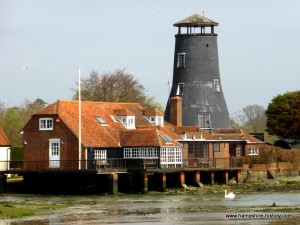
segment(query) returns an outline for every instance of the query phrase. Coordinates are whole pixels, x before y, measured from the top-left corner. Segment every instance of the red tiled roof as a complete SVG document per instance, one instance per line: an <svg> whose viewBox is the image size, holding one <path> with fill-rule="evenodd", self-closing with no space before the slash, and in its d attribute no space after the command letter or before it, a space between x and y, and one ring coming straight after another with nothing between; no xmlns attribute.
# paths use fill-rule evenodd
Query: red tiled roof
<svg viewBox="0 0 300 225"><path fill-rule="evenodd" d="M125 130L120 132L120 137L121 145L125 147L126 146L130 147L137 146L181 146L181 144L179 143L167 134L163 132L155 127L147 127L149 128L145 128L134 130ZM166 142L162 137L162 135L166 135L170 138L171 142Z"/></svg>
<svg viewBox="0 0 300 225"><path fill-rule="evenodd" d="M206 140L220 140L241 141L245 141L249 143L263 143L262 141L254 137L250 134L239 129L231 128L218 129L214 129L212 133L208 133L207 131L200 128L201 127L193 126L184 126L182 127L175 127L175 132L180 135L185 134L187 139L198 139L202 138Z"/></svg>
<svg viewBox="0 0 300 225"><path fill-rule="evenodd" d="M118 109L114 110L114 115L119 116L133 116L133 114L129 111L123 108L124 109Z"/></svg>
<svg viewBox="0 0 300 225"><path fill-rule="evenodd" d="M197 126L185 126L181 127L175 127L175 132L178 134L183 135L181 134L186 134L186 138L188 139L192 139L194 137L196 139L201 139L212 140L213 138L212 134L204 130Z"/></svg>
<svg viewBox="0 0 300 225"><path fill-rule="evenodd" d="M119 147L120 145L119 137L120 133L130 136L136 132L132 132L123 126L123 124L114 116L121 115L134 115L137 130L142 129L142 131L138 131L135 134L149 138L148 143L151 147L158 142L154 141L151 145L150 140L155 141L149 137L152 131L143 130L144 127L152 126L147 119L143 118L143 107L137 103L120 103L98 102L81 101L82 133L82 144L87 147L105 146L106 147ZM38 115L46 115L51 114L58 115L73 133L78 137L79 130L78 121L79 110L78 101L59 100L38 113ZM106 122L106 125L102 126L96 118L94 117L99 116ZM167 123L161 132L168 133L171 125ZM181 138L174 133L169 137L174 138ZM161 129L155 126L154 125L152 129ZM145 132L144 135L140 133Z"/></svg>
<svg viewBox="0 0 300 225"><path fill-rule="evenodd" d="M142 111L144 116L163 116L163 114L159 111L156 109L145 109L143 110Z"/></svg>
<svg viewBox="0 0 300 225"><path fill-rule="evenodd" d="M240 129L230 128L232 129L219 129L215 130L212 134L215 140L236 140L245 141L249 143L263 143L262 141L256 138L250 134Z"/></svg>
<svg viewBox="0 0 300 225"><path fill-rule="evenodd" d="M11 144L8 138L2 128L0 126L0 146L11 146Z"/></svg>

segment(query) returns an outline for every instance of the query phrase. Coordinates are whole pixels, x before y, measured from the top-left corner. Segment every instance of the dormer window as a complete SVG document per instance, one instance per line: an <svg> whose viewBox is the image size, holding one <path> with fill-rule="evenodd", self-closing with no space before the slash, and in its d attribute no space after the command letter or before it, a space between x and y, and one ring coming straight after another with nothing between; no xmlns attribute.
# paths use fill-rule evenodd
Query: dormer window
<svg viewBox="0 0 300 225"><path fill-rule="evenodd" d="M119 120L126 128L131 129L135 129L135 116L117 116L117 117Z"/></svg>
<svg viewBox="0 0 300 225"><path fill-rule="evenodd" d="M163 116L145 116L145 117L152 125L157 126L162 126L164 125L164 121Z"/></svg>

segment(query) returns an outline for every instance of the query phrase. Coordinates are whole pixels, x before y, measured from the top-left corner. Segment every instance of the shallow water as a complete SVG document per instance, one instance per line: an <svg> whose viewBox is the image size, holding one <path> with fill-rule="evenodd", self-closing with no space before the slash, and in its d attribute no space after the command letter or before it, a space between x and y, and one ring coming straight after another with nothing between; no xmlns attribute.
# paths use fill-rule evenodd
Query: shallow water
<svg viewBox="0 0 300 225"><path fill-rule="evenodd" d="M40 225L49 224L53 225L72 224L80 224L84 225L97 224L128 224L133 225L138 224L142 225L159 224L184 224L188 225L197 224L283 224L285 221L287 225L292 221L299 221L300 214L296 214L280 212L274 213L264 213L263 209L270 208L274 201L277 207L284 206L300 206L300 193L255 193L239 194L234 200L225 199L222 193L216 194L195 194L179 195L159 194L137 195L94 196L64 196L10 195L0 197L1 202L26 202L56 204L62 203L71 204L71 208L56 210L49 210L46 215L38 215L20 219L0 221L0 225ZM286 216L291 218L275 218L273 216ZM239 218L228 218L228 215L234 215ZM251 216L260 217L258 218L247 218ZM272 216L273 218L266 218Z"/></svg>

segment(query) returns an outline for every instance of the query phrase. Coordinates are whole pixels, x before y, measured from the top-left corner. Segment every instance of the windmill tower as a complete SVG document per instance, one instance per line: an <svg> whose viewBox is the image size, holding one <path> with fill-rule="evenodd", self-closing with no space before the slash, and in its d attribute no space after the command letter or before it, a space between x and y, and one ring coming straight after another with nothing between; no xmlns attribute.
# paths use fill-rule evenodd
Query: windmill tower
<svg viewBox="0 0 300 225"><path fill-rule="evenodd" d="M182 126L199 126L204 129L219 128L230 128L230 119L221 84L219 69L217 39L217 35L214 31L215 26L218 26L218 23L197 14L191 16L174 24L175 27L178 27L178 32L175 36L175 47L173 73L173 81L168 102L166 106L165 115L166 120L172 123L172 117L182 117ZM172 102L175 102L175 107L179 108L176 102L176 98L182 100L182 110L172 110Z"/></svg>

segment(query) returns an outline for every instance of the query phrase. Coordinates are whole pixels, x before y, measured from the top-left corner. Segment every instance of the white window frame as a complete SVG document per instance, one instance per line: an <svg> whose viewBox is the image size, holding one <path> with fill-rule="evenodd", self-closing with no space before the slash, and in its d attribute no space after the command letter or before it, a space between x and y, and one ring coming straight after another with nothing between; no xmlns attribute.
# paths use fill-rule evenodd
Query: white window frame
<svg viewBox="0 0 300 225"><path fill-rule="evenodd" d="M259 155L259 148L254 147L250 147L249 150L249 155Z"/></svg>
<svg viewBox="0 0 300 225"><path fill-rule="evenodd" d="M164 126L164 117L162 116L144 116L151 124L152 125L160 126Z"/></svg>
<svg viewBox="0 0 300 225"><path fill-rule="evenodd" d="M54 126L53 118L40 118L39 121L39 130L53 130Z"/></svg>
<svg viewBox="0 0 300 225"><path fill-rule="evenodd" d="M135 129L135 116L117 116L117 117L119 120L126 128L131 129Z"/></svg>
<svg viewBox="0 0 300 225"><path fill-rule="evenodd" d="M138 147L134 148L124 148L124 158L129 159L158 159L159 157L158 148L156 147Z"/></svg>
<svg viewBox="0 0 300 225"><path fill-rule="evenodd" d="M156 125L156 117L154 116L150 116L150 122L152 125Z"/></svg>
<svg viewBox="0 0 300 225"><path fill-rule="evenodd" d="M94 150L94 160L106 160L107 158L107 150Z"/></svg>
<svg viewBox="0 0 300 225"><path fill-rule="evenodd" d="M160 162L162 166L168 168L173 167L177 167L177 165L182 165L182 148L180 147L162 147L160 150Z"/></svg>
<svg viewBox="0 0 300 225"><path fill-rule="evenodd" d="M164 117L162 116L156 116L156 125L160 126L164 126Z"/></svg>

